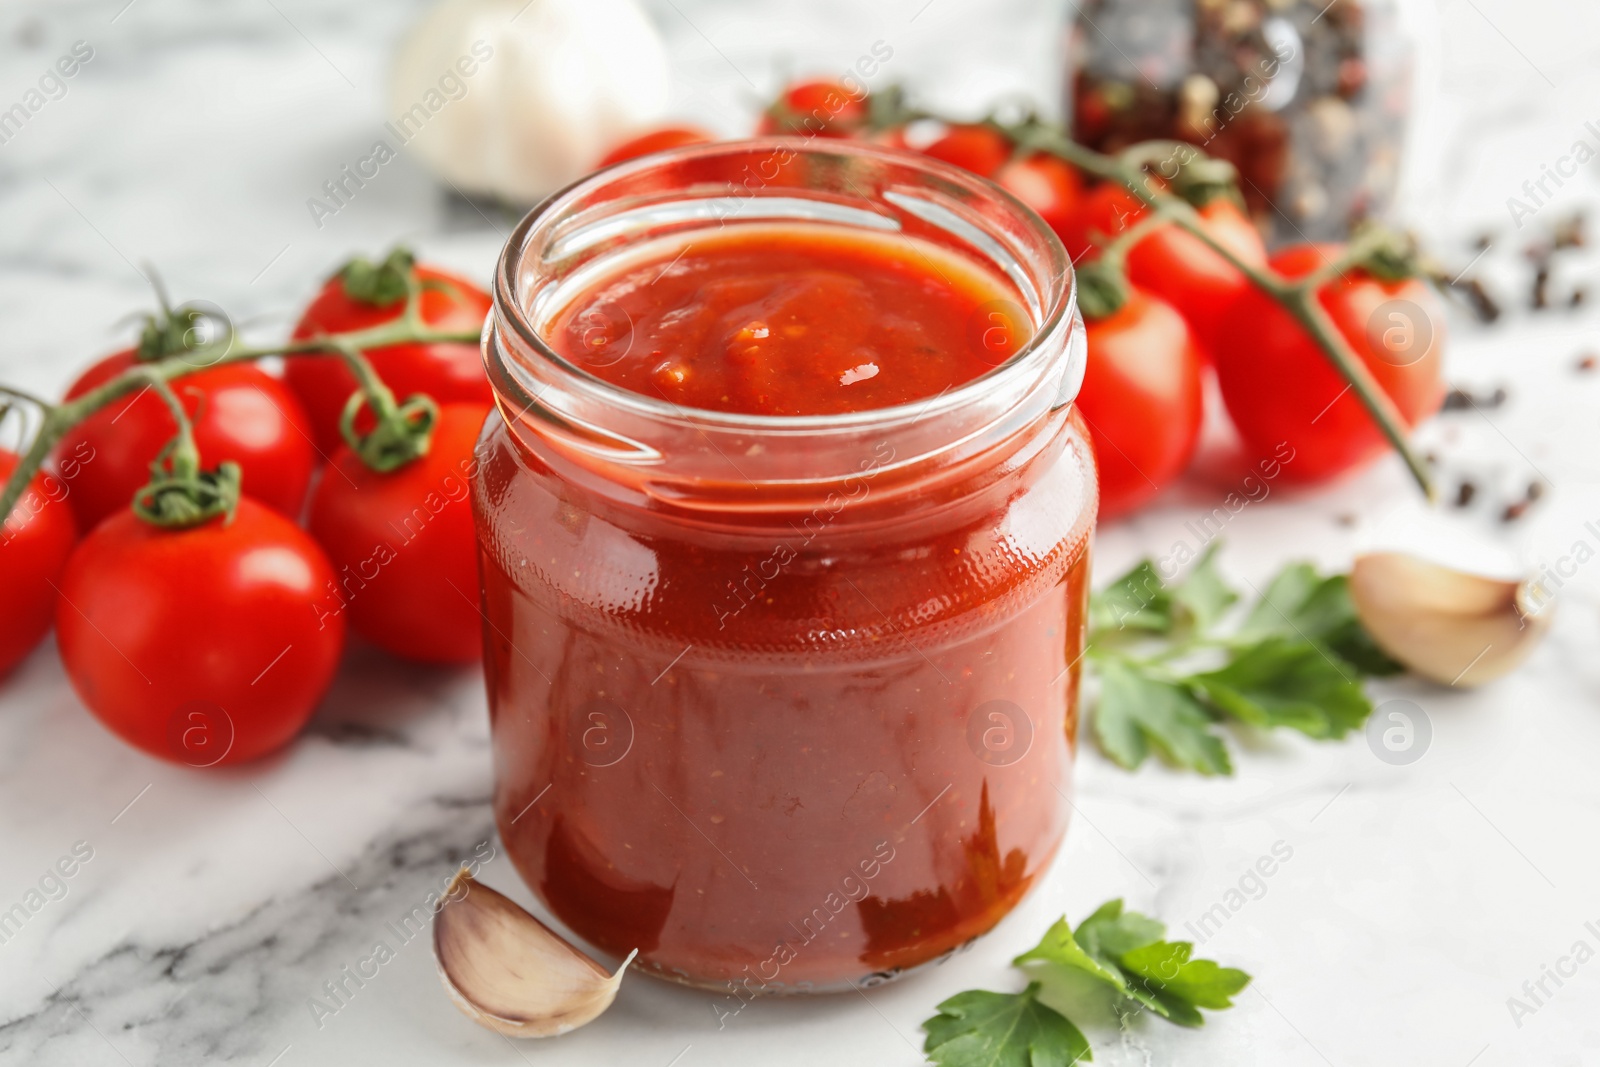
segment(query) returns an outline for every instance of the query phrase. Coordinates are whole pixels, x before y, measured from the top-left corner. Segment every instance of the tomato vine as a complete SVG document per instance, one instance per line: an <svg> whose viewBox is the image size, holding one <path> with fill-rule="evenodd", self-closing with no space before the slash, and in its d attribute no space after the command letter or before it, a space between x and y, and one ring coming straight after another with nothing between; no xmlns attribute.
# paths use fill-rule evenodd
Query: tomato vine
<svg viewBox="0 0 1600 1067"><path fill-rule="evenodd" d="M75 424L121 397L148 387L166 402L179 426L174 439L152 465L152 481L137 495L136 510L150 522L184 526L230 510L238 494L238 471L199 471L187 418L169 386L173 379L221 365L276 356L324 355L343 360L359 383L340 418L340 433L371 469L390 472L426 452L439 407L420 393L399 403L361 353L392 344L476 342L477 332L430 329L421 318L420 301L424 283L390 259L369 269L372 283L403 277L405 306L400 316L376 326L260 348L240 345L230 329L218 339L140 364L75 399L56 404L2 385L0 391L39 408L43 417L32 441L0 493L0 514L7 514L62 435ZM1090 176L1122 185L1149 213L1103 243L1100 262L1080 277L1080 296L1091 310L1114 311L1127 292L1122 263L1129 247L1156 227L1169 223L1197 239L1292 316L1355 395L1430 500L1435 494L1428 466L1408 442L1406 420L1320 303L1317 292L1347 270L1358 269L1388 280L1419 274L1418 254L1407 239L1376 226L1363 227L1336 258L1296 280L1244 259L1207 229L1192 200L1234 194L1231 167L1182 142L1148 140L1109 156L1074 142L1058 128L1028 113L1010 121L993 115L976 124L1005 137L1019 157L1042 154L1060 159ZM933 120L954 128L964 124L908 105L899 91L873 95L872 106L849 114L850 132L895 130L917 121ZM165 310L166 329L151 325L143 346L170 352L169 332L194 328L192 312ZM1149 174L1164 161L1176 162L1171 190ZM355 422L363 406L371 411L377 426L362 436ZM829 127L826 135L850 135Z"/></svg>
<svg viewBox="0 0 1600 1067"><path fill-rule="evenodd" d="M174 380L220 366L276 356L329 356L344 361L361 385L350 401L345 435L352 448L375 470L392 470L425 451L437 408L429 397L418 395L398 404L362 352L402 343L471 343L479 340L479 331L431 330L419 314L423 285L412 277L407 283L406 306L399 317L376 326L275 345L246 346L228 329L218 339L137 365L74 399L54 404L18 389L0 385L0 391L39 408L42 418L32 440L0 492L0 515L9 514L26 486L64 434L87 417L125 396L150 388L167 405L179 427L173 439L152 465L152 480L136 497L135 511L157 525L188 526L219 514L231 514L240 490L237 467L229 474L227 463L210 472L200 471L189 418L170 386ZM354 433L354 414L362 405L371 409L379 424L362 437Z"/></svg>

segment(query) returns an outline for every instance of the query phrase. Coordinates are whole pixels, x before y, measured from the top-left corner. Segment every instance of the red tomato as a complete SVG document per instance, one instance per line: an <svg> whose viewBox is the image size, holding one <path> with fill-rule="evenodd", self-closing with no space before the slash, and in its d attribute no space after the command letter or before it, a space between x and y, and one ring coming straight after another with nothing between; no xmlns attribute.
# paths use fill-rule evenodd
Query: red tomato
<svg viewBox="0 0 1600 1067"><path fill-rule="evenodd" d="M868 112L865 93L859 93L840 83L827 80L815 80L796 83L787 88L775 106L763 115L757 131L762 134L811 135L836 138L850 137L867 120Z"/></svg>
<svg viewBox="0 0 1600 1067"><path fill-rule="evenodd" d="M337 571L352 630L383 649L408 659L438 663L469 663L481 657L481 617L479 613L477 549L467 483L474 464L473 446L490 409L477 404L442 405L428 453L388 474L370 470L348 446L337 453L312 497L309 529L327 551Z"/></svg>
<svg viewBox="0 0 1600 1067"><path fill-rule="evenodd" d="M295 395L283 383L250 363L227 364L170 381L188 413L203 466L210 468L230 459L241 466L243 492L292 518L299 515L317 459L309 419ZM65 433L55 453L58 468L75 459L78 473L70 479L67 499L82 531L88 532L108 515L127 510L136 491L150 480L149 465L178 430L166 405L150 390L144 389L114 401ZM132 349L112 355L87 369L68 390L65 397L72 400L138 364Z"/></svg>
<svg viewBox="0 0 1600 1067"><path fill-rule="evenodd" d="M1188 322L1203 353L1214 360L1230 307L1251 284L1245 275L1194 236L1170 224L1157 229L1130 248L1125 265L1129 281L1175 307ZM1148 209L1131 193L1114 183L1104 183L1090 193L1075 223L1064 238L1075 260L1087 251L1095 233L1111 238L1141 219ZM1267 264L1267 253L1257 228L1232 201L1219 197L1197 210L1208 233L1244 261L1257 267Z"/></svg>
<svg viewBox="0 0 1600 1067"><path fill-rule="evenodd" d="M1278 455L1286 481L1317 482L1368 462L1386 449L1385 439L1361 402L1299 323L1263 292L1250 287L1232 307L1217 357L1218 380L1227 409L1253 459ZM1386 283L1353 269L1320 290L1319 300L1345 339L1394 402L1408 427L1439 410L1445 393L1441 368L1444 328L1443 315L1431 290L1417 279ZM1269 266L1288 278L1302 277L1340 253L1339 246L1300 244L1273 255Z"/></svg>
<svg viewBox="0 0 1600 1067"><path fill-rule="evenodd" d="M153 527L128 510L110 518L86 538L72 556L63 577L56 620L63 663L76 692L97 718L125 741L156 757L197 766L248 761L283 746L303 728L332 680L343 647L345 624L331 595L335 573L312 538L281 515L245 497L231 522L219 517L184 530Z"/></svg>
<svg viewBox="0 0 1600 1067"><path fill-rule="evenodd" d="M1113 182L1101 182L1089 191L1083 199L1079 212L1062 238L1069 254L1076 261L1098 248L1130 226L1146 209L1140 200L1121 186Z"/></svg>
<svg viewBox="0 0 1600 1067"><path fill-rule="evenodd" d="M922 153L986 177L992 177L1013 155L1013 146L1005 136L993 128L980 125L954 125L940 137L925 147Z"/></svg>
<svg viewBox="0 0 1600 1067"><path fill-rule="evenodd" d="M638 157L682 146L709 143L716 140L714 135L697 127L685 126L668 126L649 131L622 142L611 149L598 163L596 167L602 167Z"/></svg>
<svg viewBox="0 0 1600 1067"><path fill-rule="evenodd" d="M1082 195L1082 181L1077 169L1058 157L1046 154L1036 154L1023 159L1014 160L1003 165L994 176L994 180L1039 214L1058 235L1070 233L1078 212Z"/></svg>
<svg viewBox="0 0 1600 1067"><path fill-rule="evenodd" d="M405 343L364 352L379 376L401 402L416 393L426 393L439 403L460 402L492 403L492 398L477 343ZM322 355L287 359L284 377L309 412L317 447L326 455L332 455L343 443L338 427L344 405L358 387L355 378L337 357ZM346 293L341 275L335 274L302 315L293 335L298 341L321 334L367 329L398 317L405 309L402 301L379 307L356 299ZM446 283L452 290L425 289L421 298L422 318L430 327L442 330L469 330L481 327L490 307L490 297L467 280L420 264L415 270L420 281Z"/></svg>
<svg viewBox="0 0 1600 1067"><path fill-rule="evenodd" d="M877 130L864 138L867 142L886 147L901 150L912 150L908 140L906 126L895 126Z"/></svg>
<svg viewBox="0 0 1600 1067"><path fill-rule="evenodd" d="M62 499L70 487L53 475L35 474L0 530L0 677L8 673L33 649L49 628L53 619L61 573L73 548L76 535L73 515ZM0 450L0 484L10 477L17 465L17 455Z"/></svg>
<svg viewBox="0 0 1600 1067"><path fill-rule="evenodd" d="M1202 361L1183 318L1167 304L1134 288L1125 305L1111 316L1086 322L1089 364L1076 402L1092 433L1100 476L1100 516L1106 520L1132 511L1172 483L1185 469L1198 441L1202 418Z"/></svg>
<svg viewBox="0 0 1600 1067"><path fill-rule="evenodd" d="M1204 353L1214 360L1230 308L1242 293L1254 287L1247 277L1197 238L1174 227L1164 227L1138 243L1128 252L1127 267L1128 279L1176 307L1190 325ZM1252 267L1266 265L1267 253L1257 228L1232 201L1218 198L1198 210L1204 226L1212 237Z"/></svg>

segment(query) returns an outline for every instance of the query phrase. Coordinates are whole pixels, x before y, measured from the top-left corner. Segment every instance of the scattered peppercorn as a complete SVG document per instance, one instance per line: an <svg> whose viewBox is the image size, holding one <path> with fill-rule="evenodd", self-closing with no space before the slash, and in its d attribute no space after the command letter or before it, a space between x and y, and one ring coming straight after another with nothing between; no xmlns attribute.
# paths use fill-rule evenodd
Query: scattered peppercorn
<svg viewBox="0 0 1600 1067"><path fill-rule="evenodd" d="M1506 506L1501 516L1502 521L1508 523L1521 519L1526 513L1544 494L1545 486L1542 480L1535 480L1530 482L1522 498Z"/></svg>
<svg viewBox="0 0 1600 1067"><path fill-rule="evenodd" d="M1501 314L1501 309L1497 301L1492 298L1480 280L1475 278L1449 281L1449 291L1461 294L1466 301L1469 308L1480 323L1490 324L1498 320Z"/></svg>
<svg viewBox="0 0 1600 1067"><path fill-rule="evenodd" d="M1549 307L1549 296L1548 291L1550 276L1550 269L1547 258L1537 266L1533 283L1530 304L1531 308L1535 310L1542 310Z"/></svg>
<svg viewBox="0 0 1600 1067"><path fill-rule="evenodd" d="M1504 386L1496 386L1492 393L1484 394L1476 394L1459 387L1452 387L1446 396L1442 410L1446 412L1461 411L1470 409L1483 410L1493 410L1499 408L1507 401L1509 395Z"/></svg>

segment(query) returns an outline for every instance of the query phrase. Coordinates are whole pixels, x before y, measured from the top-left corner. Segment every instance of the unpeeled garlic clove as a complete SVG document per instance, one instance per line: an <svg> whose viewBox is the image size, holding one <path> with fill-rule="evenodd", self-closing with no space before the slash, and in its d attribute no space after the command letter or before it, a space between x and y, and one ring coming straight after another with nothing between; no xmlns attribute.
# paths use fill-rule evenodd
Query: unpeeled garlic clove
<svg viewBox="0 0 1600 1067"><path fill-rule="evenodd" d="M1540 611L1530 583L1491 578L1458 570L1403 553L1379 552L1358 556L1351 570L1348 584L1360 621L1383 651L1420 676L1452 686L1472 687L1503 676L1520 664L1532 651L1548 627L1550 611Z"/></svg>
<svg viewBox="0 0 1600 1067"><path fill-rule="evenodd" d="M463 866L447 888L434 921L434 950L442 982L460 1010L482 1026L512 1037L544 1037L561 1035L594 1020L611 1005L635 949L613 975L503 894L476 882Z"/></svg>

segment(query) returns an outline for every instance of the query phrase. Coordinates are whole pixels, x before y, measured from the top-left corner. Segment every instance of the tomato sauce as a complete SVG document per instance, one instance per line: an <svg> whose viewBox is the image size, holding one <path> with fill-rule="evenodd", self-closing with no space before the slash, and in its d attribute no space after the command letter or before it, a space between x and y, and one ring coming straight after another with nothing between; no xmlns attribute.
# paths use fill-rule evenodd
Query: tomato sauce
<svg viewBox="0 0 1600 1067"><path fill-rule="evenodd" d="M1006 360L1027 337L1014 290L948 253L908 241L840 233L832 229L789 225L728 233L654 251L584 294L555 317L546 338L558 352L577 365L625 389L692 408L786 416L836 414L891 406L929 397L978 377Z"/></svg>
<svg viewBox="0 0 1600 1067"><path fill-rule="evenodd" d="M1049 863L1066 829L1095 484L1086 438L1072 408L1057 404L973 460L911 463L903 440L866 431L856 474L817 494L763 484L760 509L717 511L718 486L702 485L703 499L629 495L583 473L591 461L551 446L501 404L512 425L491 421L474 490L479 519L498 825L515 865L560 921L601 950L620 956L636 948L647 972L723 991L717 1014L725 1019L757 993L831 989L880 980L953 952L1000 921ZM546 315L539 331L557 355L607 383L687 409L787 416L863 412L935 397L990 372L1024 342L1015 288L968 260L911 238L798 224L733 227L677 245L644 246L586 280L574 300ZM780 436L725 458L754 484L766 451L785 446Z"/></svg>

